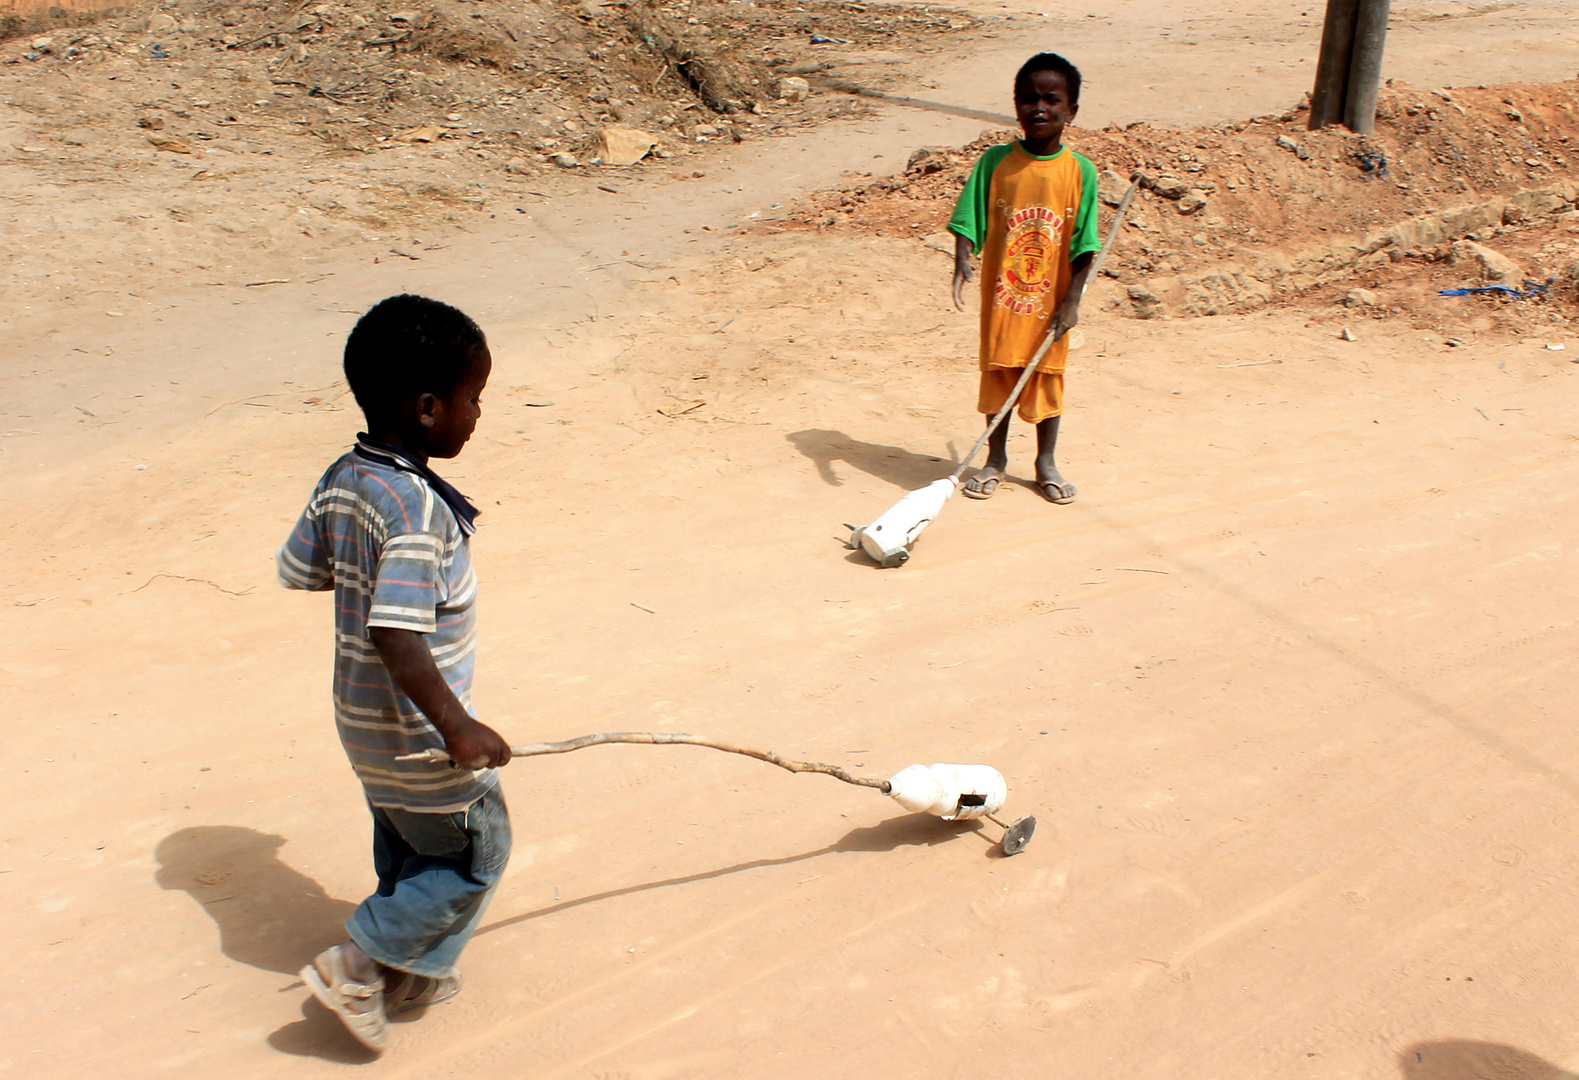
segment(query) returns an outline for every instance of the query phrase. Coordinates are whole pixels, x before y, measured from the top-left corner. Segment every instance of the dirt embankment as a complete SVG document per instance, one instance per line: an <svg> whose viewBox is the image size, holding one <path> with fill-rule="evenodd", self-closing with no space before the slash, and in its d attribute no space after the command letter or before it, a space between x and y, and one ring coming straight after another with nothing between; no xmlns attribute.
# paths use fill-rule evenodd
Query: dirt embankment
<svg viewBox="0 0 1579 1080"><path fill-rule="evenodd" d="M1551 223L1574 212L1579 164L1579 82L1424 91L1397 82L1383 93L1376 133L1365 137L1337 127L1306 131L1307 109L1193 130L1165 130L1146 124L1073 133L1070 144L1094 161L1101 173L1104 231L1132 173L1141 172L1144 184L1106 271L1118 283L1096 293L1105 306L1141 317L1218 314L1246 310L1340 283L1372 284L1422 271L1449 286L1500 284L1522 291L1527 280L1548 291L1537 296L1535 320L1566 320L1579 300L1579 249L1569 237L1548 235ZM1012 135L993 130L968 147L917 152L904 176L861 181L811 200L782 225L925 236L942 229L966 174L981 150ZM1483 244L1512 262L1485 255L1463 242ZM1487 303L1523 304L1503 292Z"/></svg>
<svg viewBox="0 0 1579 1080"><path fill-rule="evenodd" d="M437 245L434 233L593 185L657 174L690 177L720 145L771 137L871 108L845 95L808 94L796 72L873 57L933 51L971 31L974 17L939 9L781 0L740 3L679 2L661 5L433 0L408 4L337 0L305 6L280 0L180 0L0 45L0 170L13 210L0 225L0 270L16 285L19 302L36 306L92 290L130 287L154 273L228 284L290 275L346 246L375 258L414 256ZM604 128L630 129L650 151L635 165L595 164ZM720 73L733 99L709 93Z"/></svg>

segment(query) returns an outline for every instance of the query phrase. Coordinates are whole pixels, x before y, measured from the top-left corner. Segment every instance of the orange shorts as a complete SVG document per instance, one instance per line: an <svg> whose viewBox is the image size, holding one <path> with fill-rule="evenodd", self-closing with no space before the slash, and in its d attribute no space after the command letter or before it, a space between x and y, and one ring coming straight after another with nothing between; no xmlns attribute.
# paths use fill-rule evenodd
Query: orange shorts
<svg viewBox="0 0 1579 1080"><path fill-rule="evenodd" d="M1061 415L1063 408L1064 373L1037 371L1032 374L1018 402L1017 413L1024 421L1034 424ZM981 372L978 411L987 415L995 415L1003 406L1023 372L1023 368L988 368Z"/></svg>

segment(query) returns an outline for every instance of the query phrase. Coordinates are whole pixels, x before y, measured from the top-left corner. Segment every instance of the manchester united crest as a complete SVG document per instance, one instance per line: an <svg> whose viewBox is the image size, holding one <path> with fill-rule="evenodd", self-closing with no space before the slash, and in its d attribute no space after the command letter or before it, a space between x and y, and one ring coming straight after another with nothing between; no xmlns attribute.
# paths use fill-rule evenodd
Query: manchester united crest
<svg viewBox="0 0 1579 1080"><path fill-rule="evenodd" d="M1008 219L1002 267L995 289L996 303L1019 315L1043 314L1045 297L1056 287L1057 260L1063 246L1064 218L1056 210L1041 206L1030 206L1016 211Z"/></svg>

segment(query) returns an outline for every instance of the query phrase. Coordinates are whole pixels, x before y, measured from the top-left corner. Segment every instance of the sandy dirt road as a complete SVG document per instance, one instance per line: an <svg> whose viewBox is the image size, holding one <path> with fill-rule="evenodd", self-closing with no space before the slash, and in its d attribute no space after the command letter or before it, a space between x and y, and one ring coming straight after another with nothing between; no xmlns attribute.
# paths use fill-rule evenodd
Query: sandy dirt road
<svg viewBox="0 0 1579 1080"><path fill-rule="evenodd" d="M995 832L912 818L878 795L688 748L605 749L511 765L505 779L518 846L455 1003L396 1030L381 1076L506 1077L1092 1076L1097 1077L1546 1077L1579 1063L1563 995L1579 962L1569 921L1579 877L1579 742L1572 730L1575 586L1562 568L1578 522L1579 338L1485 339L1454 350L1397 322L1370 322L1351 343L1303 310L1163 323L1088 318L1061 455L1081 500L1055 509L1022 485L947 509L904 570L880 573L840 547L840 533L941 472L974 435L971 319L948 306L945 262L900 239L733 233L751 209L928 142L967 141L981 125L912 111L736 152L700 182L644 185L622 213L595 189L395 264L332 250L286 285L247 289L159 279L43 312L9 309L4 355L4 679L9 702L0 885L13 972L0 1021L0 1072L13 1076L334 1075L366 1062L294 978L370 885L366 818L327 715L329 613L324 600L275 589L271 555L318 475L359 426L336 372L338 347L357 311L398 288L440 295L479 316L497 360L477 440L446 473L485 508L475 552L484 581L478 712L519 740L641 728L706 732L883 775L916 761L991 761L1008 775L1011 812L1038 814L1042 830L1022 857L994 859ZM1502 19L1566 78L1579 51L1557 5L1438 5L1442 37L1396 37L1400 69L1467 51ZM1162 51L1159 119L1194 120L1188 89L1252 47L1224 26ZM1208 107L1226 117L1282 108L1309 80L1287 68L1215 92ZM963 57L915 79L928 96L1001 79L1000 62ZM1092 122L1146 111L1093 77ZM1091 30L1088 71L1122 65L1127 40ZM1465 81L1513 77L1514 45L1494 44ZM1312 8L1242 5L1262 29ZM1162 30L1178 12L1128 4L1119 14ZM1029 474L1027 437L1015 436L1013 471ZM1314 56L1309 18L1289 50Z"/></svg>

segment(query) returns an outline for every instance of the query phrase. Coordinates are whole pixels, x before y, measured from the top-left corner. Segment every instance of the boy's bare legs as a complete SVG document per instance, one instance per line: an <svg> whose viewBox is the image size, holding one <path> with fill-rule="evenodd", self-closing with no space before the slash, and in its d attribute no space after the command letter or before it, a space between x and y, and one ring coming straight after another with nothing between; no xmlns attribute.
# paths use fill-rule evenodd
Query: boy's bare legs
<svg viewBox="0 0 1579 1080"><path fill-rule="evenodd" d="M1036 463L1037 488L1053 503L1064 504L1074 501L1076 487L1063 478L1056 465L1055 450L1062 416L1054 416L1036 424L1038 448Z"/></svg>

